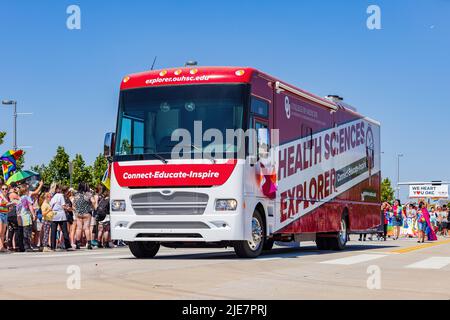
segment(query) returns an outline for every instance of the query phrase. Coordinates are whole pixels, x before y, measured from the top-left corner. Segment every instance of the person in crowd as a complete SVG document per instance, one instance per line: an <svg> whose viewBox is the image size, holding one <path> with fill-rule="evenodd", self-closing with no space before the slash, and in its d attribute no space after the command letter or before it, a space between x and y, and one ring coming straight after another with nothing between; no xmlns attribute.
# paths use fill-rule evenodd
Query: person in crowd
<svg viewBox="0 0 450 320"><path fill-rule="evenodd" d="M74 238L72 236L72 230L76 224L74 221L74 213L72 199L72 195L70 189L67 187L62 187L62 192L64 195L65 204L64 208L66 215L67 219L69 236L71 244L72 249L73 248L75 244Z"/></svg>
<svg viewBox="0 0 450 320"><path fill-rule="evenodd" d="M423 241L426 234L428 241L433 241L437 240L436 234L435 233L432 227L430 219L430 215L424 202L419 203L419 209L421 212L421 218L420 222L424 223L423 222L425 219L425 226L422 225L422 232L424 233L422 236L422 243L425 242Z"/></svg>
<svg viewBox="0 0 450 320"><path fill-rule="evenodd" d="M70 238L72 245L74 249L76 245L76 237L77 223L77 219L76 212L74 208L74 203L75 189L71 188L69 188L66 197L70 202L71 203L73 222L70 227Z"/></svg>
<svg viewBox="0 0 450 320"><path fill-rule="evenodd" d="M383 224L384 222L383 229L383 238L385 242L387 239L387 235L389 220L389 216L391 207L389 203L388 202L384 202L382 205L381 209L383 218Z"/></svg>
<svg viewBox="0 0 450 320"><path fill-rule="evenodd" d="M399 199L398 199L394 201L394 205L392 207L393 222L394 230L394 235L393 240L397 240L399 238L400 234L400 230L403 225L403 209L402 207Z"/></svg>
<svg viewBox="0 0 450 320"><path fill-rule="evenodd" d="M100 188L101 193L98 199L98 202L96 219L98 222L98 235L97 239L99 248L103 247L108 248L112 247L111 243L110 232L110 214L109 195L109 191L104 187Z"/></svg>
<svg viewBox="0 0 450 320"><path fill-rule="evenodd" d="M437 227L438 215L440 214L441 210L440 206L435 207L437 208L432 208L430 211L430 221L432 229L436 232L437 231Z"/></svg>
<svg viewBox="0 0 450 320"><path fill-rule="evenodd" d="M9 190L8 197L10 204L10 209L8 213L8 247L10 252L24 251L23 246L23 233L20 233L17 214L16 205L19 203L20 199L18 187L14 187Z"/></svg>
<svg viewBox="0 0 450 320"><path fill-rule="evenodd" d="M40 240L41 248L42 252L51 252L51 245L49 241L50 237L50 233L53 219L54 213L51 207L50 202L52 198L50 192L45 192L41 197L42 224L41 237L41 242Z"/></svg>
<svg viewBox="0 0 450 320"><path fill-rule="evenodd" d="M70 242L69 235L67 227L67 219L65 211L65 203L64 196L62 193L62 189L60 185L56 185L54 190L55 193L52 198L50 202L51 209L54 213L51 228L51 250L56 250L57 231L58 227L60 227L64 241L64 249L69 251L72 250Z"/></svg>
<svg viewBox="0 0 450 320"><path fill-rule="evenodd" d="M32 192L30 192L30 196L33 202L33 206L34 210L36 213L36 217L33 222L32 228L33 232L32 243L33 248L39 248L40 246L40 234L42 227L42 214L39 201L40 195Z"/></svg>
<svg viewBox="0 0 450 320"><path fill-rule="evenodd" d="M406 217L404 225L406 229L406 236L412 239L415 235L414 230L415 230L415 226L416 216L417 212L415 206L411 203L404 207L407 207L406 213Z"/></svg>
<svg viewBox="0 0 450 320"><path fill-rule="evenodd" d="M81 240L83 230L86 236L87 244L87 248L92 249L92 242L91 225L92 213L94 209L95 205L95 200L87 184L83 182L80 182L78 187L78 191L74 198L74 209L76 213L77 228L76 233L76 249L80 249Z"/></svg>
<svg viewBox="0 0 450 320"><path fill-rule="evenodd" d="M7 185L3 184L1 187L0 198L0 252L2 253L7 252L6 244L5 237L6 239L6 234L8 223L8 213L10 210L10 208L8 196L9 187Z"/></svg>
<svg viewBox="0 0 450 320"><path fill-rule="evenodd" d="M91 220L91 230L93 241L93 246L98 247L99 245L98 241L97 241L99 233L99 221L97 218L97 211L100 199L101 199L105 187L101 184L96 187L96 189L94 195L94 207L93 216Z"/></svg>
<svg viewBox="0 0 450 320"><path fill-rule="evenodd" d="M417 217L418 237L418 243L422 243L425 241L425 237L427 228L426 217L425 219L425 214L427 211L424 203L420 201L419 206L417 213Z"/></svg>
<svg viewBox="0 0 450 320"><path fill-rule="evenodd" d="M19 189L19 193L20 199L16 207L17 215L18 219L19 231L23 236L22 237L23 246L22 247L25 252L33 252L32 245L32 226L33 222L36 218L36 213L33 206L33 199L29 195L29 189L26 184L22 184Z"/></svg>
<svg viewBox="0 0 450 320"><path fill-rule="evenodd" d="M447 237L449 221L448 207L445 205L444 204L443 209L438 215L439 221L440 219L441 229L441 234L443 237Z"/></svg>

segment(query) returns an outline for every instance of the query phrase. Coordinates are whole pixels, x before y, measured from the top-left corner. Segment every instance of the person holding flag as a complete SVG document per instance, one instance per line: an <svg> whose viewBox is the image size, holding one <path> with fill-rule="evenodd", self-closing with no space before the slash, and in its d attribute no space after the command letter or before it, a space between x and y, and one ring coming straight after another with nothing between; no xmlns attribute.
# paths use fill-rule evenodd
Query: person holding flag
<svg viewBox="0 0 450 320"><path fill-rule="evenodd" d="M418 211L417 218L419 233L419 237L418 242L424 243L425 237L426 234L427 236L428 241L436 241L437 237L432 227L430 219L430 215L428 211L424 202L420 202Z"/></svg>

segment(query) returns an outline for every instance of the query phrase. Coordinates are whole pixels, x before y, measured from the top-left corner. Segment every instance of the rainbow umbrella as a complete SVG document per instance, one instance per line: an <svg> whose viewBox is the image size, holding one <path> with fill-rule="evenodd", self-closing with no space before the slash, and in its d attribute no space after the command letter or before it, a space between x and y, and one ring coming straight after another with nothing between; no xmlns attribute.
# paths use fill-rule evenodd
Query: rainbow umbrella
<svg viewBox="0 0 450 320"><path fill-rule="evenodd" d="M22 171L18 171L9 178L6 183L8 185L22 181L34 176L38 176L38 174L32 171L26 170Z"/></svg>

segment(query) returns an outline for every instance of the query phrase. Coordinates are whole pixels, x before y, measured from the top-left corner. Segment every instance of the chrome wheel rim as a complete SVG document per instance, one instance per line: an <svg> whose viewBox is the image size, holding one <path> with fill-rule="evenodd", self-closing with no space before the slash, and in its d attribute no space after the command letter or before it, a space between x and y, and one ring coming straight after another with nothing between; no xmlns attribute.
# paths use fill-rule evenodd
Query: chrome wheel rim
<svg viewBox="0 0 450 320"><path fill-rule="evenodd" d="M339 235L339 238L342 244L346 243L347 239L347 234L346 223L344 219L341 220Z"/></svg>
<svg viewBox="0 0 450 320"><path fill-rule="evenodd" d="M252 240L248 241L249 246L252 251L257 251L260 247L262 243L263 235L263 231L261 225L259 221L256 217L252 217Z"/></svg>

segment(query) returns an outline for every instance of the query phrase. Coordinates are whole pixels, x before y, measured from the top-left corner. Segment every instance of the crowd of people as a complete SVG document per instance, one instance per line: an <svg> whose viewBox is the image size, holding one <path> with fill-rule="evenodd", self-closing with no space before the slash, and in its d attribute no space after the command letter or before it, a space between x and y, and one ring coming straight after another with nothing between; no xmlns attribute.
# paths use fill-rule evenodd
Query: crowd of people
<svg viewBox="0 0 450 320"><path fill-rule="evenodd" d="M419 243L423 243L425 240L432 241L437 240L437 235L444 237L448 237L448 229L450 226L449 220L450 216L450 209L447 205L439 206L431 206L422 201L418 203L407 203L402 206L400 200L396 200L392 203L386 202L383 203L381 209L384 222L384 227L381 238L385 240L389 237L396 240L402 237L407 238L417 238ZM366 238L366 234L361 234L359 241L364 241Z"/></svg>
<svg viewBox="0 0 450 320"><path fill-rule="evenodd" d="M2 183L0 195L0 252L32 252L39 251L46 252L58 250L77 250L83 247L88 249L99 248L110 248L124 243L112 243L110 236L109 190L102 185L93 190L85 183L79 183L77 190L55 183L49 186L45 186L42 181L34 184L23 183L10 186Z"/></svg>
<svg viewBox="0 0 450 320"><path fill-rule="evenodd" d="M71 251L78 250L82 247L89 249L98 248L109 248L126 245L121 241L112 242L110 235L109 190L101 184L93 191L87 183L79 183L77 190L54 183L50 186L45 186L42 181L34 185L24 183L11 186L1 183L0 202L0 252L31 252L40 251L45 252L54 251L58 249ZM423 243L426 239L430 241L436 240L438 235L447 237L450 226L450 209L447 205L428 207L423 201L418 204L408 203L402 206L400 200L396 200L392 203L384 202L381 208L383 224L382 225L381 237L386 241L387 237L397 240L401 237L418 238L418 242ZM359 240L365 242L367 234L361 234Z"/></svg>

